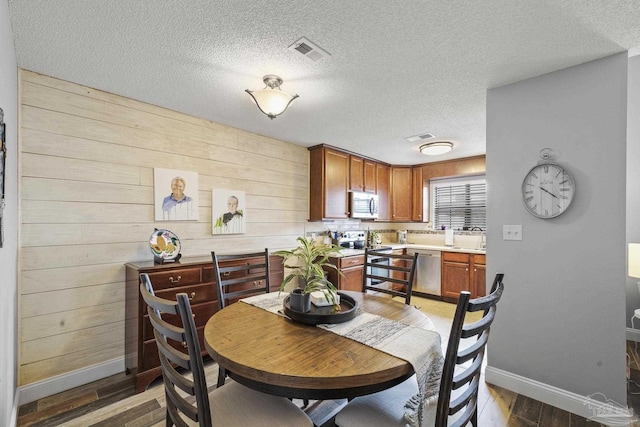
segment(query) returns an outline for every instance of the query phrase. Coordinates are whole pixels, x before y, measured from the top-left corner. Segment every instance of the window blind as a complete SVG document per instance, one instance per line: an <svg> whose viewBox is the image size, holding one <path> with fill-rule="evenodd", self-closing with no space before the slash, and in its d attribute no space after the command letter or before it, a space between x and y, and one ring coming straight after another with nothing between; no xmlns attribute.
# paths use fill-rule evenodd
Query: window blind
<svg viewBox="0 0 640 427"><path fill-rule="evenodd" d="M486 181L480 182L457 184L436 184L433 189L434 205L434 216L433 220L435 229L440 229L444 226L457 230L470 229L474 227L479 227L486 231Z"/></svg>

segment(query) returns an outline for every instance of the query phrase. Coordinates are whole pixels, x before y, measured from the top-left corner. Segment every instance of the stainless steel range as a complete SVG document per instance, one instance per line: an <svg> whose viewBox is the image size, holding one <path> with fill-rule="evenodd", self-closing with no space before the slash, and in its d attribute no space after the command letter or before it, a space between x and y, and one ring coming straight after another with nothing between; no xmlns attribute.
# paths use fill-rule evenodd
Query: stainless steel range
<svg viewBox="0 0 640 427"><path fill-rule="evenodd" d="M345 248L358 249L364 249L366 240L366 233L363 231L345 231L337 233L337 240L335 237L333 243L337 245Z"/></svg>

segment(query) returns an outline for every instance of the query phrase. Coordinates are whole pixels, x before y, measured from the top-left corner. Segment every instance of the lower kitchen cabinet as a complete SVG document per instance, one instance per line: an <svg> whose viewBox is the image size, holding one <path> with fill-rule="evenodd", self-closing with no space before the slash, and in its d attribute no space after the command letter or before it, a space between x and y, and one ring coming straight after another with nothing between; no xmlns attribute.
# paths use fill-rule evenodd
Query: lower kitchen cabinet
<svg viewBox="0 0 640 427"><path fill-rule="evenodd" d="M407 273L399 271L391 271L391 277L397 279L406 280ZM401 267L403 268L407 266L406 261L401 259L391 259L390 261L392 266ZM393 282L390 283L393 289L405 292L404 291L404 286ZM390 252L393 254L400 255L406 254L406 249L396 249Z"/></svg>
<svg viewBox="0 0 640 427"><path fill-rule="evenodd" d="M327 278L338 290L360 291L362 290L362 286L364 271L364 255L355 255L357 256L334 257L330 258L329 262L342 270L343 276L339 275L335 269L327 268Z"/></svg>
<svg viewBox="0 0 640 427"><path fill-rule="evenodd" d="M441 283L443 300L451 302L457 302L460 292L467 291L471 293L471 297L475 298L486 295L486 280L485 255L456 252L442 252L442 274Z"/></svg>
<svg viewBox="0 0 640 427"><path fill-rule="evenodd" d="M148 274L157 296L167 299L175 299L175 294L184 292L189 296L197 331L200 341L203 355L207 354L203 342L203 333L206 322L218 309L218 295L211 257L199 257L195 258L182 258L178 263L156 264L150 262L126 263L126 298L125 361L127 371L135 374L135 392L143 392L151 382L161 375L157 347L147 313L146 306L139 292L139 276L142 272ZM284 268L282 258L278 256L270 256L270 289L277 292L284 277ZM264 262L264 257L228 261L220 263L225 266L256 264ZM257 282L238 283L231 291L262 286ZM229 272L231 278L246 275L245 271ZM165 320L172 321L171 316L164 316ZM179 344L176 349L180 350Z"/></svg>

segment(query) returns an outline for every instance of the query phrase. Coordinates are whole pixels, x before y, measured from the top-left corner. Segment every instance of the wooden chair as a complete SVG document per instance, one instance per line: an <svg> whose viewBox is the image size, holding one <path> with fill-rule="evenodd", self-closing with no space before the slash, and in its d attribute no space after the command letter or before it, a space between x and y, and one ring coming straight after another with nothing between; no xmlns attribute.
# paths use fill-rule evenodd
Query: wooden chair
<svg viewBox="0 0 640 427"><path fill-rule="evenodd" d="M229 255L219 255L212 251L213 268L218 290L219 309L222 309L229 304L231 299L234 302L243 297L261 293L267 293L270 291L269 272L269 256L268 249L265 248L264 252L260 252ZM260 261L256 263L250 263L245 260L250 258L260 258ZM221 261L225 261L225 266L221 266Z"/></svg>
<svg viewBox="0 0 640 427"><path fill-rule="evenodd" d="M200 427L225 426L249 427L276 426L314 426L303 411L287 399L270 395L253 390L234 382L208 393L202 358L191 307L186 293L178 293L175 301L163 299L154 295L153 289L147 274L140 274L140 291L148 309L148 314L157 344L162 371L166 397L166 425L183 427L196 425Z"/></svg>
<svg viewBox="0 0 640 427"><path fill-rule="evenodd" d="M270 292L270 285L269 274L270 274L268 249L266 247L264 252L260 252L229 255L219 255L212 251L213 269L218 291L218 295L219 309L221 310L231 302L234 302L243 297L257 294ZM225 384L227 374L226 370L220 367L217 385L219 387ZM256 263L250 263L245 260L258 257L260 261ZM221 266L221 261L225 261L225 266Z"/></svg>
<svg viewBox="0 0 640 427"><path fill-rule="evenodd" d="M389 251L378 251L367 248L365 251L365 258L362 290L365 294L369 290L397 296L404 298L406 304L410 304L412 291L414 280L418 254L410 255L394 254Z"/></svg>
<svg viewBox="0 0 640 427"><path fill-rule="evenodd" d="M504 290L503 274L497 274L494 280L490 295L472 300L469 292L461 292L454 317L445 357L438 398L437 405L424 408L423 421L422 425L432 427L463 426L471 422L472 426L477 426L477 399L481 370L490 329L496 313L496 306ZM407 423L404 417L405 403L419 391L415 375L404 382L390 389L370 395L356 398L347 404L334 419L337 427L404 427ZM466 313L483 311L483 317L472 324L464 325ZM460 349L461 339L476 338L472 345Z"/></svg>

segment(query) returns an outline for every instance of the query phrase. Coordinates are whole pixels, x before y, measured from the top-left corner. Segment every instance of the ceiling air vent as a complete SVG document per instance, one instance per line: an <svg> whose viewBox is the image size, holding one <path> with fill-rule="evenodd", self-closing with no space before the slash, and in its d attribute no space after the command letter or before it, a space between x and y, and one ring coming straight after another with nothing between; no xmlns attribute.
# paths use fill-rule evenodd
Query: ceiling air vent
<svg viewBox="0 0 640 427"><path fill-rule="evenodd" d="M307 39L303 37L298 40L288 47L289 50L300 53L306 58L314 62L316 62L330 55L329 53L313 43Z"/></svg>
<svg viewBox="0 0 640 427"><path fill-rule="evenodd" d="M433 138L435 137L433 134L429 133L423 133L425 134L416 135L404 138L410 142L414 142L427 139Z"/></svg>

